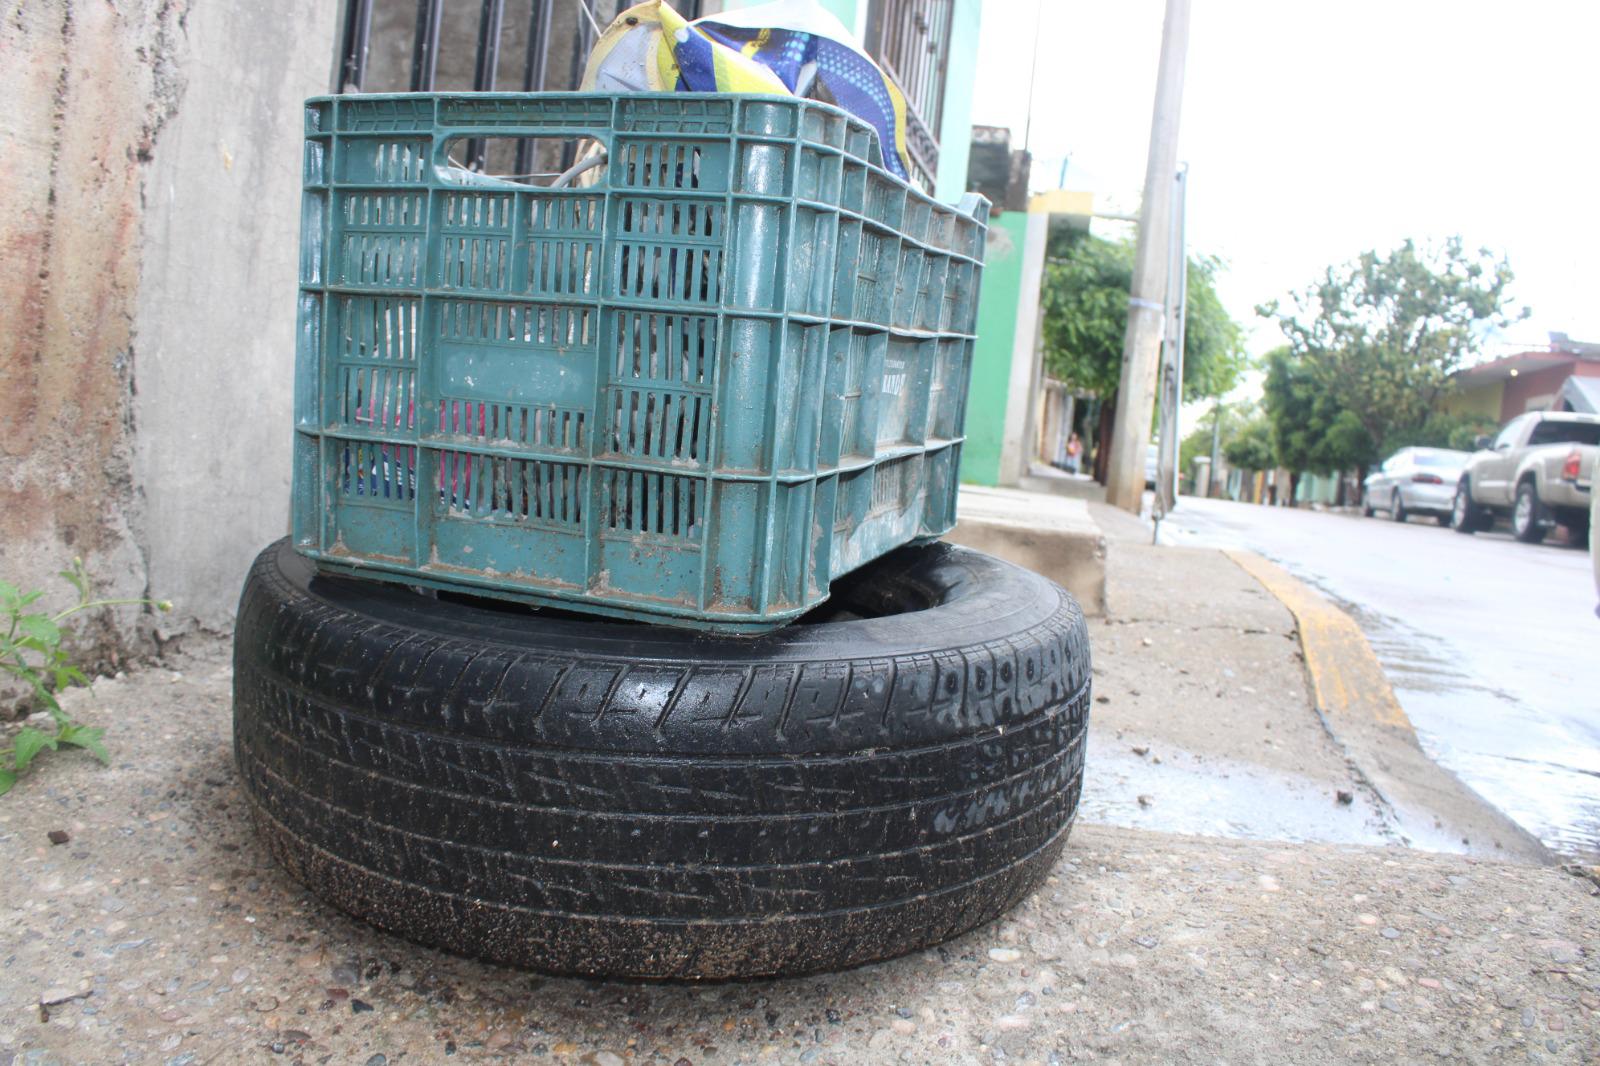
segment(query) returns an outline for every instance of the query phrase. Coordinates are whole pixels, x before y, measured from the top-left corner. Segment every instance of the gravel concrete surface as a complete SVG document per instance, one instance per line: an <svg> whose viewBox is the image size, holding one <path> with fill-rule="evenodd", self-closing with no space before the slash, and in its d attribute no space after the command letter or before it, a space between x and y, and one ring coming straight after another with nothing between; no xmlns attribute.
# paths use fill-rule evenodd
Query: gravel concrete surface
<svg viewBox="0 0 1600 1066"><path fill-rule="evenodd" d="M1164 549L1127 537L1113 541L1108 553L1107 614L1089 623L1095 664L1095 696L1083 812L1089 820L1158 830L1276 840L1382 844L1399 842L1389 812L1361 779L1317 717L1308 692L1304 660L1291 613L1227 556L1211 549Z"/></svg>
<svg viewBox="0 0 1600 1066"><path fill-rule="evenodd" d="M1116 545L1116 565L1108 576L1109 617L1091 625L1091 639L1096 661L1096 725L1140 733L1199 754L1253 762L1272 769L1302 773L1348 788L1351 780L1345 761L1316 717L1307 694L1304 664L1291 614L1221 552Z"/></svg>
<svg viewBox="0 0 1600 1066"><path fill-rule="evenodd" d="M546 979L433 952L377 932L314 901L270 862L251 830L230 758L228 649L217 642L72 696L77 714L108 729L112 768L79 756L48 755L0 806L0 865L6 872L0 945L0 1064L272 1062L386 1064L497 1061L615 1064L1154 1061L1580 1061L1600 1054L1600 925L1591 883L1556 870L1388 848L1230 841L1082 825L1046 887L1010 916L938 949L849 973L779 981L693 986Z"/></svg>

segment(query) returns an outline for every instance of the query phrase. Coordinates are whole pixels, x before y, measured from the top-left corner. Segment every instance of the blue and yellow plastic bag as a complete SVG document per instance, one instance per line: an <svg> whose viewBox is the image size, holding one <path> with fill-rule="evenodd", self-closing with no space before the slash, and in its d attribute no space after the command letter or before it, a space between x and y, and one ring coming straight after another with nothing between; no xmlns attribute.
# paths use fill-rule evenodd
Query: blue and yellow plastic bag
<svg viewBox="0 0 1600 1066"><path fill-rule="evenodd" d="M623 11L603 34L591 54L582 84L583 90L719 92L789 94L828 99L872 125L878 134L887 170L908 181L911 167L906 141L906 106L904 96L886 73L854 43L844 25L812 0L782 0L688 22L663 0L651 0Z"/></svg>

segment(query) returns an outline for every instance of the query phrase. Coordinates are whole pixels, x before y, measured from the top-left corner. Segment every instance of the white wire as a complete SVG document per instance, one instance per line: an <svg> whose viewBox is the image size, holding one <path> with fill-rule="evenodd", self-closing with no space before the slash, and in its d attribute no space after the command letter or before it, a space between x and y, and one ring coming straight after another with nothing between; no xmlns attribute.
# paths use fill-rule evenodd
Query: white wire
<svg viewBox="0 0 1600 1066"><path fill-rule="evenodd" d="M559 175L550 187L555 188L564 187L581 174L607 162L608 154L603 150L596 154L579 161L573 166Z"/></svg>
<svg viewBox="0 0 1600 1066"><path fill-rule="evenodd" d="M576 3L587 19L592 27L597 38L604 34L588 4L583 0L576 0Z"/></svg>

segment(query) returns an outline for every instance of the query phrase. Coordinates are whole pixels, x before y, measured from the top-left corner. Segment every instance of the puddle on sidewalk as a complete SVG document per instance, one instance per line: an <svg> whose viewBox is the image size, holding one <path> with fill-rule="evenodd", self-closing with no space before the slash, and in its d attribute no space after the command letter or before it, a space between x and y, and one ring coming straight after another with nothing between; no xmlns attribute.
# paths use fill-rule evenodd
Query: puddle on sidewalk
<svg viewBox="0 0 1600 1066"><path fill-rule="evenodd" d="M1098 729L1091 724L1080 816L1087 823L1190 835L1249 840L1381 846L1407 844L1430 851L1463 852L1460 842L1431 831L1423 841L1409 827L1400 832L1387 809L1369 789L1354 783L1338 783L1218 755L1193 753L1163 741L1146 739L1129 730ZM1350 793L1350 803L1338 802L1340 789ZM1224 676L1232 678L1235 671L1224 668Z"/></svg>
<svg viewBox="0 0 1600 1066"><path fill-rule="evenodd" d="M1401 843L1401 838L1389 824L1369 793L1355 787L1350 805L1338 803L1335 784L1213 756L1202 756L1130 736L1097 733L1091 728L1080 816L1087 822L1184 834L1258 840L1378 845ZM1412 843L1430 850L1463 850L1442 840ZM1134 754L1133 748L1150 745L1147 755Z"/></svg>

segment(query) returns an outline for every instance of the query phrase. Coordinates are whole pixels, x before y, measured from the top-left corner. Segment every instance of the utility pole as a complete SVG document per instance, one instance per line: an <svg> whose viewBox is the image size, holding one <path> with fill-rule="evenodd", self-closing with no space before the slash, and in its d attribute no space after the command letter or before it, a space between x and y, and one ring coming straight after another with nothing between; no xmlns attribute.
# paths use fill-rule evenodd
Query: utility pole
<svg viewBox="0 0 1600 1066"><path fill-rule="evenodd" d="M1162 346L1158 401L1159 446L1153 517L1157 523L1176 507L1180 472L1182 390L1187 301L1187 253L1185 221L1187 164L1176 172L1173 189L1174 215L1170 231L1170 247L1166 301L1166 324Z"/></svg>
<svg viewBox="0 0 1600 1066"><path fill-rule="evenodd" d="M1224 408L1220 397L1213 412L1214 423L1210 462L1208 496L1220 495L1218 488L1218 474L1220 458L1220 437Z"/></svg>
<svg viewBox="0 0 1600 1066"><path fill-rule="evenodd" d="M1107 471L1107 502L1137 514L1141 508L1146 448L1149 436L1162 334L1177 147L1190 12L1190 0L1167 0L1150 140L1116 414Z"/></svg>

